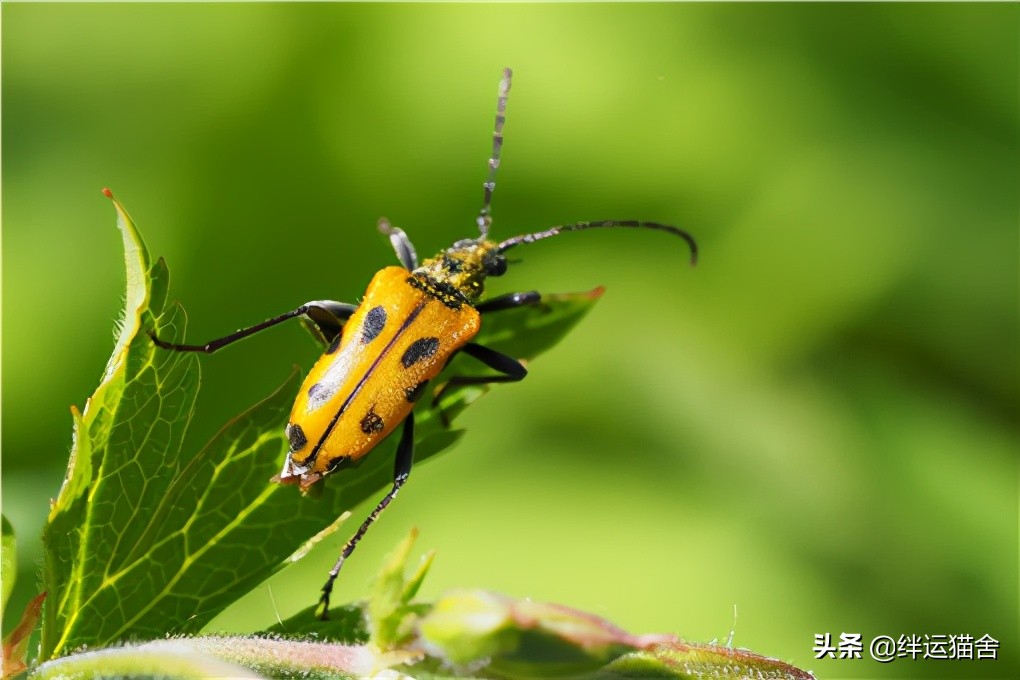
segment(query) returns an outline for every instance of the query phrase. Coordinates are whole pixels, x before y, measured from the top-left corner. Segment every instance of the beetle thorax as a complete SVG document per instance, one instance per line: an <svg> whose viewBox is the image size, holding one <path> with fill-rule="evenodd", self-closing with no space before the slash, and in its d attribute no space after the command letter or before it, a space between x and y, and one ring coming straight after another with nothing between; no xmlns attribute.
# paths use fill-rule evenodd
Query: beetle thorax
<svg viewBox="0 0 1020 680"><path fill-rule="evenodd" d="M442 294L441 297L450 296L463 298L463 302L473 304L481 295L484 289L484 281L487 276L502 274L505 269L505 260L497 248L497 243L484 239L466 239L458 241L432 258L427 259L412 273L419 279L425 278L433 292Z"/></svg>

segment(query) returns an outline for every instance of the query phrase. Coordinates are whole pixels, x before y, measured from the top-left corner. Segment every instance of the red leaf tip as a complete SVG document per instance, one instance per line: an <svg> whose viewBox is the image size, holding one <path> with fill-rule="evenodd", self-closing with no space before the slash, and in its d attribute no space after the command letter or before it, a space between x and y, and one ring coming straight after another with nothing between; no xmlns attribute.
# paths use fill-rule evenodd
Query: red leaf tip
<svg viewBox="0 0 1020 680"><path fill-rule="evenodd" d="M108 188L104 187L101 191L107 198L113 199L113 195L112 191Z"/></svg>

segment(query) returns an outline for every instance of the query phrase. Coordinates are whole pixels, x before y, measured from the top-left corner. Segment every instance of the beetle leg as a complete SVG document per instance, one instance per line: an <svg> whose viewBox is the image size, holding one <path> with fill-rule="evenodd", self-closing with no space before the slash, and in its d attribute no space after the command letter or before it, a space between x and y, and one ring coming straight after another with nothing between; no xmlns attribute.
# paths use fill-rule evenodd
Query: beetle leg
<svg viewBox="0 0 1020 680"><path fill-rule="evenodd" d="M329 345L340 336L343 324L353 314L357 307L355 305L327 300L322 300L305 303L307 308L301 321L313 336L324 344Z"/></svg>
<svg viewBox="0 0 1020 680"><path fill-rule="evenodd" d="M148 332L154 343L162 349L184 352L197 352L212 353L223 347L287 320L303 315L311 321L325 340L331 341L340 335L342 324L357 310L355 305L327 300L320 300L306 303L298 308L249 327L243 328L225 336L213 340L201 345L194 345L170 343L159 339L152 330Z"/></svg>
<svg viewBox="0 0 1020 680"><path fill-rule="evenodd" d="M412 411L404 421L400 442L397 447L394 469L393 487L381 500L375 508L345 545L338 559L329 573L328 579L322 588L322 594L318 603L322 606L320 620L328 620L329 602L334 583L345 560L350 557L359 542L369 528L378 518L381 513L390 503L407 480L413 464L414 434L414 415Z"/></svg>
<svg viewBox="0 0 1020 680"><path fill-rule="evenodd" d="M418 268L418 259L413 245L403 230L397 227L392 226L385 216L378 219L378 228L380 232L390 237L391 244L398 258L405 269L412 270Z"/></svg>
<svg viewBox="0 0 1020 680"><path fill-rule="evenodd" d="M484 301L475 306L478 313L483 313L499 311L524 306L538 304L541 300L541 295L536 291L512 293L495 297Z"/></svg>
<svg viewBox="0 0 1020 680"><path fill-rule="evenodd" d="M433 397L432 406L436 407L446 392L455 386L515 382L522 380L527 374L527 368L517 360L494 350L475 343L468 343L460 350L501 373L503 375L476 376L454 376L438 389ZM444 412L440 409L440 415L445 426L449 426L449 420Z"/></svg>
<svg viewBox="0 0 1020 680"><path fill-rule="evenodd" d="M317 328L327 342L331 342L341 334L342 326L357 309L357 305L329 300L311 301L304 306L308 308L304 314L307 319Z"/></svg>

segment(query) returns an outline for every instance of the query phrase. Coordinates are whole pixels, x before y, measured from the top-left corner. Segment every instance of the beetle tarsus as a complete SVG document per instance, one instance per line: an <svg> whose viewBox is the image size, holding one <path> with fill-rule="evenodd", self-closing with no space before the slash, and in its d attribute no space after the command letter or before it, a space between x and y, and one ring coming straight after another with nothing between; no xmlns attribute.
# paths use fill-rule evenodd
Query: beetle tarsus
<svg viewBox="0 0 1020 680"><path fill-rule="evenodd" d="M342 564L343 559L341 559L330 573L330 579L326 582L322 588L322 594L320 597L318 605L321 605L322 610L318 617L320 621L329 621L329 606L331 593L336 576L339 572L339 568Z"/></svg>

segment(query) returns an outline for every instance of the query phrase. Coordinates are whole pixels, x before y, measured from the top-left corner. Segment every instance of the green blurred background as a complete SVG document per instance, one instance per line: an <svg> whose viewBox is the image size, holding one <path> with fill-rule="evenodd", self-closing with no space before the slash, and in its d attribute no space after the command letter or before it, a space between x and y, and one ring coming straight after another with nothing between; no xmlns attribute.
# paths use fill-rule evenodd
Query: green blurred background
<svg viewBox="0 0 1020 680"><path fill-rule="evenodd" d="M381 214L406 229L423 255L474 234L501 66L516 69L494 215L497 238L579 219L635 217L677 223L697 235L704 253L697 269L685 267L683 245L654 233L607 232L570 235L515 251L524 260L489 291L608 289L596 311L519 385L498 388L464 415L468 434L454 451L420 468L339 581L339 600L359 597L384 553L414 524L422 529L418 548L439 550L423 597L457 586L477 586L591 610L634 632L676 632L691 640L721 639L799 664L827 677L1008 677L1017 673L1017 310L1018 7L1014 5L526 5L8 5L3 6L3 509L19 531L20 572L7 626L35 591L41 522L60 484L70 440L69 404L83 405L104 367L122 294L122 261L112 208L98 190L109 185L132 213L153 252L169 260L175 297L190 311L189 338L202 341L317 298L356 300L374 271L395 261L374 223ZM316 352L296 324L203 360L203 389L190 436L199 444L232 415L275 388L295 363L308 368ZM1002 644L999 662L814 660L815 633L989 635ZM335 551L327 544L223 615L213 628L253 631L310 604Z"/></svg>

